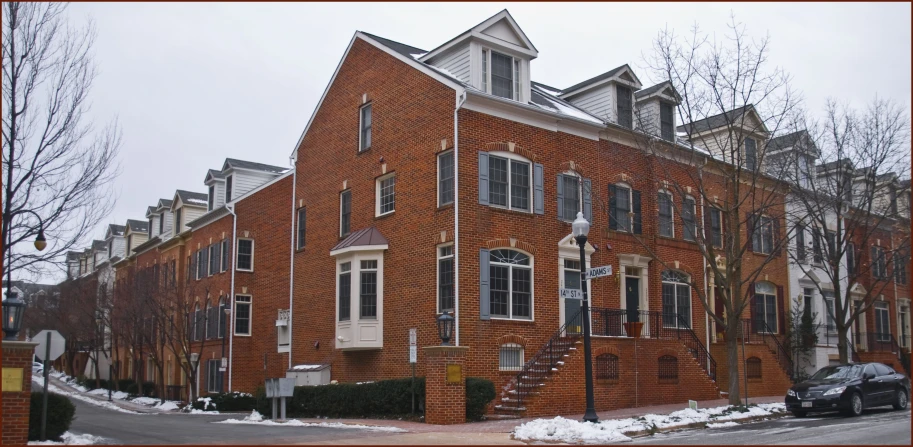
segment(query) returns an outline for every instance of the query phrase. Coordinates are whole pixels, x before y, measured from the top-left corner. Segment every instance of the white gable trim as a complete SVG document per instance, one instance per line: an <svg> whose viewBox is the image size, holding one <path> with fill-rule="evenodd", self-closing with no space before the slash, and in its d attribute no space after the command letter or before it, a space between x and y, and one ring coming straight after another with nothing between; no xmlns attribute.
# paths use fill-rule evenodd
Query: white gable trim
<svg viewBox="0 0 913 447"><path fill-rule="evenodd" d="M605 126L595 123L578 119L546 110L538 107L496 97L476 91L467 90L469 94L463 108L555 132L561 131L593 140L599 140L599 133Z"/></svg>
<svg viewBox="0 0 913 447"><path fill-rule="evenodd" d="M415 68L447 86L456 90L458 96L463 93L464 87L434 70L430 67L411 58L407 58L401 54L394 51L383 45L361 32L356 32L350 42L338 64L317 105L299 139L296 144L291 157L293 161L297 161L297 152L313 121L316 115L319 111L327 95L330 88L333 84L356 39L361 39L399 60Z"/></svg>
<svg viewBox="0 0 913 447"><path fill-rule="evenodd" d="M630 87L635 91L642 88L642 83L630 67L626 63L625 68L615 75L609 78L583 86L575 90L561 93L558 97L564 99L584 92L611 82L618 83ZM635 82L631 82L620 78L620 76L625 73L629 73Z"/></svg>
<svg viewBox="0 0 913 447"><path fill-rule="evenodd" d="M427 53L418 60L425 62L443 53L471 37L485 41L495 45L499 45L521 53L526 55L533 59L538 56L538 51L506 9L505 9L486 20L469 30ZM523 42L526 48L521 47L514 44L484 33L482 32L503 19L507 21L513 31Z"/></svg>

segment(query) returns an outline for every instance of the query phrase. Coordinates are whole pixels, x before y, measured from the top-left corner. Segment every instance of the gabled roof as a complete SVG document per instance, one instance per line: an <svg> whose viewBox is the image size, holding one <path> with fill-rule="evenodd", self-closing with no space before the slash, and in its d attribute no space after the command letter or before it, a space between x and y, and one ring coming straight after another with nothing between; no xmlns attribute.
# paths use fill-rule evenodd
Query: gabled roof
<svg viewBox="0 0 913 447"><path fill-rule="evenodd" d="M755 114L761 124L761 130L766 133L767 129L763 121L759 117L752 103L744 106L722 113L705 118L692 123L688 123L677 127L677 131L687 133L691 135L697 134L705 131L724 127L730 122L736 123L745 115L750 112Z"/></svg>
<svg viewBox="0 0 913 447"><path fill-rule="evenodd" d="M172 200L163 198L159 200L157 205L158 209L166 209L164 208L170 209L173 202Z"/></svg>
<svg viewBox="0 0 913 447"><path fill-rule="evenodd" d="M418 60L425 62L455 46L459 43L471 37L481 38L492 43L496 43L506 48L526 54L532 59L538 57L538 51L510 14L506 8L473 27L430 51ZM505 32L516 40L519 44L504 39ZM503 21L506 26L496 26Z"/></svg>
<svg viewBox="0 0 913 447"><path fill-rule="evenodd" d="M842 166L845 171L853 172L855 169L852 163L847 157L843 159L837 160L820 164L816 166L816 171L819 173L824 173L838 167L838 164Z"/></svg>
<svg viewBox="0 0 913 447"><path fill-rule="evenodd" d="M81 252L75 251L68 251L66 255L66 260L69 261L74 261L78 260L81 255ZM5 281L4 279L4 283L5 285Z"/></svg>
<svg viewBox="0 0 913 447"><path fill-rule="evenodd" d="M384 246L388 245L387 239L374 227L368 227L354 232L334 246L331 250L331 254L335 251L341 250L346 248L364 246Z"/></svg>
<svg viewBox="0 0 913 447"><path fill-rule="evenodd" d="M566 96L593 85L614 78L619 77L624 73L629 73L637 89L641 87L642 83L628 64L624 64L624 65L617 67L606 72L569 87L562 90L561 96Z"/></svg>
<svg viewBox="0 0 913 447"><path fill-rule="evenodd" d="M278 174L282 173L288 170L289 168L268 165L260 163L241 160L230 158L226 158L222 168L223 172L231 168L236 168L254 170L268 172Z"/></svg>
<svg viewBox="0 0 913 447"><path fill-rule="evenodd" d="M640 90L634 93L635 100L640 100L651 96L657 93L669 96L674 97L676 101L681 101L681 97L675 89L670 81L665 81Z"/></svg>
<svg viewBox="0 0 913 447"><path fill-rule="evenodd" d="M375 40L379 43L399 53L408 58L414 58L427 53L427 51L398 42L378 36L365 32L361 33Z"/></svg>
<svg viewBox="0 0 913 447"><path fill-rule="evenodd" d="M93 240L92 247L93 249L98 250L106 250L107 246L106 242L101 240Z"/></svg>
<svg viewBox="0 0 913 447"><path fill-rule="evenodd" d="M148 232L148 222L144 220L140 220L128 219L127 221L126 228L127 228L134 232Z"/></svg>
<svg viewBox="0 0 913 447"><path fill-rule="evenodd" d="M596 124L604 125L604 121L593 115L588 113L565 101L549 93L538 85L532 85L531 92L530 103L553 112L569 116Z"/></svg>
<svg viewBox="0 0 913 447"><path fill-rule="evenodd" d="M767 145L767 151L776 151L795 147L800 144L802 145L801 149L807 152L813 153L817 155L817 148L806 130L802 130L770 139Z"/></svg>
<svg viewBox="0 0 913 447"><path fill-rule="evenodd" d="M146 217L152 217L150 216L156 214L157 208L158 207L152 206L148 206L147 209L146 213Z"/></svg>
<svg viewBox="0 0 913 447"><path fill-rule="evenodd" d="M210 169L209 169L205 178L204 179L204 183L208 182L211 180L221 180L225 178L225 177L220 170Z"/></svg>
<svg viewBox="0 0 913 447"><path fill-rule="evenodd" d="M122 225L113 224L109 224L108 227L107 231L107 235L119 236L123 236L126 228Z"/></svg>
<svg viewBox="0 0 913 447"><path fill-rule="evenodd" d="M175 197L181 201L185 206L208 207L208 194L204 193L199 193L182 190L176 190ZM175 203L173 200L172 207Z"/></svg>

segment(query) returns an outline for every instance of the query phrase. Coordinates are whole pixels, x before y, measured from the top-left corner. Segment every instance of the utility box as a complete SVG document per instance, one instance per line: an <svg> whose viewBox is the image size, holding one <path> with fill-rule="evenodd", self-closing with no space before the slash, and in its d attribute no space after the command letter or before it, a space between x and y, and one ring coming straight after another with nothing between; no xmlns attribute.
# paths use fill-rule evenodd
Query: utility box
<svg viewBox="0 0 913 447"><path fill-rule="evenodd" d="M265 383L266 398L293 397L294 394L295 380L288 378L276 378L274 379L267 379Z"/></svg>
<svg viewBox="0 0 913 447"><path fill-rule="evenodd" d="M297 365L288 370L286 376L289 379L294 379L295 386L312 386L329 384L331 379L331 366L328 364L314 364L310 365Z"/></svg>

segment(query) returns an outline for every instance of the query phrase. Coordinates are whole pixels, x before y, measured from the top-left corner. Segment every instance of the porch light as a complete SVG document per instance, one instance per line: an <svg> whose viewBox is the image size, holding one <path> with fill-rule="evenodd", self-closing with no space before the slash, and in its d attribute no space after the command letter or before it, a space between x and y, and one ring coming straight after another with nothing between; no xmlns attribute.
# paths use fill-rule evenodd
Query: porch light
<svg viewBox="0 0 913 447"><path fill-rule="evenodd" d="M6 335L4 339L13 341L17 340L22 323L22 318L26 304L22 301L18 299L17 293L10 290L6 293L7 298L2 303L2 316L3 318L2 329Z"/></svg>
<svg viewBox="0 0 913 447"><path fill-rule="evenodd" d="M442 341L442 346L449 346L452 335L454 324L454 317L450 315L446 310L445 312L437 318L437 323L439 335Z"/></svg>

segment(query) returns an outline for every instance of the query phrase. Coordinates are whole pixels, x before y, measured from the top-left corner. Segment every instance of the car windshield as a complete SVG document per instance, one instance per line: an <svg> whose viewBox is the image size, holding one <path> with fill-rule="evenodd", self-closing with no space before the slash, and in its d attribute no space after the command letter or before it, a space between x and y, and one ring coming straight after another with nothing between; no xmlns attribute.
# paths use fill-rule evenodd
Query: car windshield
<svg viewBox="0 0 913 447"><path fill-rule="evenodd" d="M862 374L865 365L842 365L840 366L831 366L820 369L815 374L810 377L810 380L844 379L854 378Z"/></svg>

